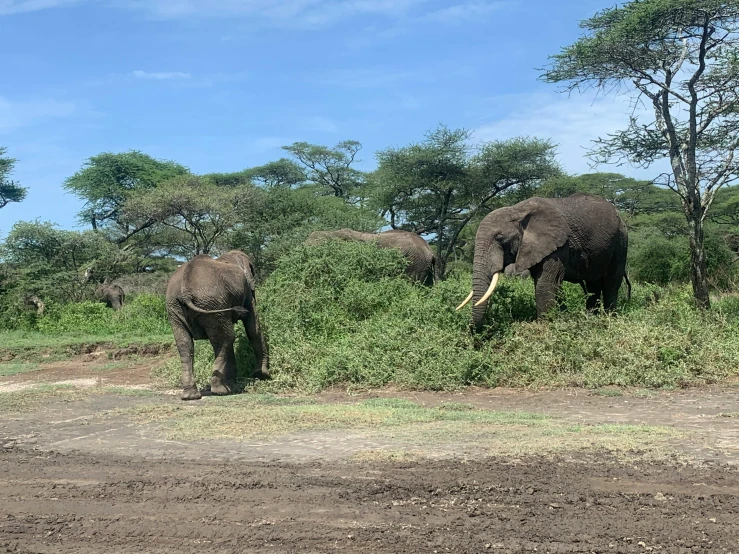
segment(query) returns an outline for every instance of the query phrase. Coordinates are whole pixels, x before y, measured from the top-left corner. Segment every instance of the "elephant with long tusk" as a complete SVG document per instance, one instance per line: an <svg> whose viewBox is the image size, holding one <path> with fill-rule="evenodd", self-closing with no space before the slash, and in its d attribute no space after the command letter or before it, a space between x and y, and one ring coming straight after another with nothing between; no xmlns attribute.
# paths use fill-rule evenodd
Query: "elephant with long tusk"
<svg viewBox="0 0 739 554"><path fill-rule="evenodd" d="M593 310L601 298L606 311L616 309L617 296L622 280L626 279L630 294L631 287L625 272L628 243L627 229L615 207L604 199L590 194L577 193L567 198L531 198L509 207L501 208L490 213L481 222L476 235L473 271L473 289L457 311L473 300L472 325L476 332L481 329L487 303L495 290L501 272L513 265L511 273L521 274L528 270L535 283L537 314L541 316L552 307L563 281L579 283L586 292L588 309Z"/></svg>

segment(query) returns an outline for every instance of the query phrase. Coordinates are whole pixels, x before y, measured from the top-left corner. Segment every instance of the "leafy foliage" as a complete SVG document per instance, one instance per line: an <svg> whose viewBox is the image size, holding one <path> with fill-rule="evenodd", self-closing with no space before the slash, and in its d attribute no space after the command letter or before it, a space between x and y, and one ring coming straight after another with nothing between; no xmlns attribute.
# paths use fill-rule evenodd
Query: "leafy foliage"
<svg viewBox="0 0 739 554"><path fill-rule="evenodd" d="M348 201L355 200L360 188L364 183L365 179L364 173L351 166L359 161L355 158L361 149L361 143L350 140L339 142L333 148L302 142L297 142L282 148L288 152L303 166L305 178L317 187L324 194L330 194ZM288 175L293 179L299 177L295 167L288 166L287 161L279 161L279 168L283 173L287 170ZM260 171L265 172L265 166L261 166ZM275 170L274 164L270 169Z"/></svg>
<svg viewBox="0 0 739 554"><path fill-rule="evenodd" d="M100 227L109 227L113 229L117 242L123 242L141 230L151 225L148 220L134 222L123 219L123 207L126 201L138 194L155 188L175 177L186 175L190 171L176 162L157 160L137 150L123 153L103 153L89 158L82 169L66 180L63 186L85 202L84 208L79 214L80 220L91 225L94 230Z"/></svg>
<svg viewBox="0 0 739 554"><path fill-rule="evenodd" d="M8 203L15 202L19 202L25 199L27 193L27 189L21 186L16 182L11 180L10 177L14 169L15 164L17 160L5 156L8 148L0 146L0 208L5 207Z"/></svg>
<svg viewBox="0 0 739 554"><path fill-rule="evenodd" d="M644 100L654 108L654 119L645 124L632 115L626 128L599 140L591 156L597 161L627 161L645 167L660 159L669 158L672 172L661 176L662 182L675 191L681 201L690 236L691 278L695 299L702 308L710 306L706 254L704 248L704 224L718 190L739 178L739 141L736 137L739 129L739 6L732 0L634 0L615 7L606 9L580 24L587 32L579 40L553 57L553 63L543 75L545 81L565 84L568 91L590 86L608 89L626 85L636 101Z"/></svg>
<svg viewBox="0 0 739 554"><path fill-rule="evenodd" d="M580 386L596 388L608 385L651 387L680 386L711 382L737 375L735 360L739 354L739 304L733 296L718 301L710 314L692 308L687 287L662 288L652 285L635 285L630 303L622 295L620 313L614 316L585 314L583 293L577 285L566 286L561 297L566 309L537 321L532 280L502 279L488 309L484 339L467 333L469 313L457 312L453 309L469 288L469 274L454 276L430 289L417 286L396 275L403 262L395 253L365 244L342 243L332 246L304 247L281 260L277 269L257 291L260 314L270 342L271 368L274 380L265 387L314 391L329 387L377 387L389 384L412 389L454 389L473 384L495 386ZM201 384L208 381L214 358L206 340L198 344L196 366ZM242 371L252 362L241 332L237 350ZM163 376L177 386L180 372L178 359L165 367Z"/></svg>
<svg viewBox="0 0 739 554"><path fill-rule="evenodd" d="M378 167L372 178L370 204L390 219L391 227L413 231L421 235L432 235L437 252L437 278L444 278L449 259L453 258L465 227L478 216L483 216L492 208L494 200L505 192L512 193L517 190L524 197L531 194L543 180L559 174L559 169L554 161L554 146L548 142L534 139L518 139L483 143L474 149L469 146L470 133L462 129L452 130L442 126L426 134L426 141L399 148L390 148L377 153Z"/></svg>

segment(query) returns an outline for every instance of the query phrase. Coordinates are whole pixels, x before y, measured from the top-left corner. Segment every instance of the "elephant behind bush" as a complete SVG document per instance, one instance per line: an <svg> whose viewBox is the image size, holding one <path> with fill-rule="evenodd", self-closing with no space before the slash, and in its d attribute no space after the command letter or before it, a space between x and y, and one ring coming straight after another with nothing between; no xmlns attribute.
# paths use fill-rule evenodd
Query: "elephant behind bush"
<svg viewBox="0 0 739 554"><path fill-rule="evenodd" d="M310 234L306 242L313 245L332 239L348 241L375 242L379 248L393 248L399 250L408 261L406 273L413 281L420 282L428 286L433 285L436 259L433 252L425 240L415 233L401 230L391 230L378 233L366 233L344 228L336 231L316 231Z"/></svg>

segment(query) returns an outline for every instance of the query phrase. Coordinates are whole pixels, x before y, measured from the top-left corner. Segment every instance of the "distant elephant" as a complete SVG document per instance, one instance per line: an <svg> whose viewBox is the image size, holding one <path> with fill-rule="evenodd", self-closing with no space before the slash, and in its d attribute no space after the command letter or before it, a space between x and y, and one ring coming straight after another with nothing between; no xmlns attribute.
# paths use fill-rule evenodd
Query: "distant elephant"
<svg viewBox="0 0 739 554"><path fill-rule="evenodd" d="M206 255L199 255L179 267L170 279L166 290L166 302L167 312L183 367L182 381L183 391L181 398L186 401L202 398L196 384L193 369L194 340L209 339L215 354L214 368L211 379L211 392L216 395L230 394L234 391L236 372L236 360L233 346L235 338L234 323L241 320L256 358L256 366L253 376L261 378L269 378L268 368L269 362L267 343L261 330L256 309L255 290L255 270L247 255L237 250L231 250L215 260Z"/></svg>
<svg viewBox="0 0 739 554"><path fill-rule="evenodd" d="M616 309L617 297L622 280L626 278L630 296L631 286L625 272L628 244L627 228L614 206L602 198L584 193L578 193L565 198L531 198L515 205L494 210L483 219L476 234L473 269L473 289L458 309L474 300L471 323L475 331L480 331L487 303L495 288L500 274L508 266L515 263L513 273L529 270L534 281L538 317L548 311L554 304L562 281L580 283L587 295L587 309L593 310L602 296L604 308L608 311Z"/></svg>
<svg viewBox="0 0 739 554"><path fill-rule="evenodd" d="M310 234L306 242L310 244L318 244L329 239L337 239L349 241L375 242L379 248L396 248L410 261L405 272L411 279L429 286L433 285L436 258L425 240L415 233L401 230L391 230L378 233L367 233L355 231L351 229L343 229L335 231L316 231Z"/></svg>
<svg viewBox="0 0 739 554"><path fill-rule="evenodd" d="M104 283L95 288L95 295L99 301L104 302L109 307L117 311L121 309L125 300L125 293L121 286L113 283L104 282Z"/></svg>
<svg viewBox="0 0 739 554"><path fill-rule="evenodd" d="M100 283L100 275L96 276L95 268L89 266L84 273L84 282L96 281L99 283L94 292L95 298L100 302L105 303L107 307L111 308L117 311L121 309L125 300L125 294L123 288L119 285L111 282L107 277Z"/></svg>

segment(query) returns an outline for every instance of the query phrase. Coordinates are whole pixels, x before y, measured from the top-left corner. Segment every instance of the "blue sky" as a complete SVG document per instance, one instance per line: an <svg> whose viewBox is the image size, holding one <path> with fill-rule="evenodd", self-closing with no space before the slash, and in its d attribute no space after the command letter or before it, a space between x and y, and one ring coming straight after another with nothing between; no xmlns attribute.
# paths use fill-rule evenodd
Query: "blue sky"
<svg viewBox="0 0 739 554"><path fill-rule="evenodd" d="M614 4L612 0L151 0L0 0L0 141L18 161L14 178L30 188L27 200L0 210L0 234L6 233L15 221L42 218L72 229L81 203L61 188L62 181L79 169L88 157L104 151L141 150L155 157L176 160L198 173L239 170L282 157L280 146L300 140L330 145L349 138L363 142L362 167L372 168L375 150L421 140L424 132L440 123L474 130L476 139L502 139L523 135L551 138L560 145L560 161L570 173L590 171L582 150L594 138L624 125L628 111L623 99L564 95L536 79L548 56L579 37L578 21ZM632 169L603 166L600 170L616 170L634 176L650 175Z"/></svg>

